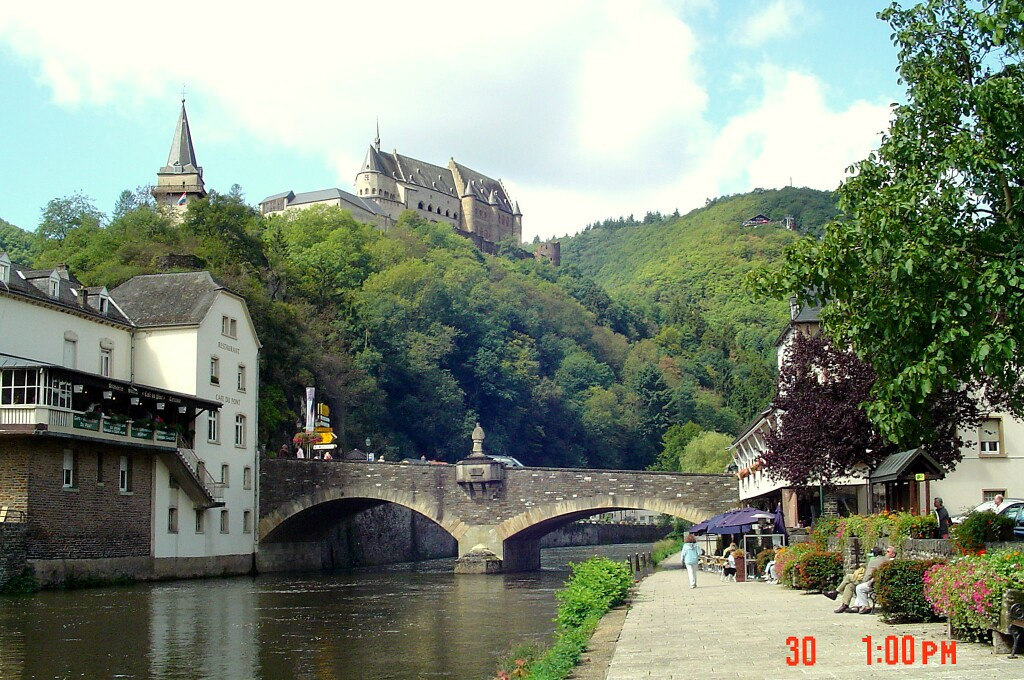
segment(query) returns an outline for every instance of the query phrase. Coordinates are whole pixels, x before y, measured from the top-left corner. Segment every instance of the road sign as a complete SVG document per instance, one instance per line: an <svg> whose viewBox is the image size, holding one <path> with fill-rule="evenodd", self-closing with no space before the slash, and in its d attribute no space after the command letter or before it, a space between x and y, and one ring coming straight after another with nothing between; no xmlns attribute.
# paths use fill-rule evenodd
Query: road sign
<svg viewBox="0 0 1024 680"><path fill-rule="evenodd" d="M315 444L312 446L313 450L332 450L337 448L337 445L332 443L333 444Z"/></svg>

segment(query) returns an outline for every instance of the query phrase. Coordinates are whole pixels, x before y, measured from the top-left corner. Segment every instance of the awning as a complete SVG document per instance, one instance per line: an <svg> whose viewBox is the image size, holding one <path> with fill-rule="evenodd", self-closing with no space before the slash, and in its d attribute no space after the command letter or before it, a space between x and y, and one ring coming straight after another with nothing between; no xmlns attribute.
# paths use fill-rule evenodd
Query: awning
<svg viewBox="0 0 1024 680"><path fill-rule="evenodd" d="M870 475L870 483L882 483L898 481L914 481L917 475L923 475L923 480L936 480L945 478L945 472L935 459L919 448L889 455Z"/></svg>
<svg viewBox="0 0 1024 680"><path fill-rule="evenodd" d="M214 411L220 409L222 405L219 401L209 400L191 395L170 391L165 389L107 377L66 367L6 354L0 354L0 370L29 369L46 369L55 375L62 376L74 384L82 384L133 396L162 401L179 406L183 406L199 411Z"/></svg>

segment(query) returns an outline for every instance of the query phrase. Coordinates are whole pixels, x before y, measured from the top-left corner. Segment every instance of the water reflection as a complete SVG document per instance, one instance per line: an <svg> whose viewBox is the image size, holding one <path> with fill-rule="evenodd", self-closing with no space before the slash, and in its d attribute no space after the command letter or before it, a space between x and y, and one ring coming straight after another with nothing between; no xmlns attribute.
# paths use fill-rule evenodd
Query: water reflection
<svg viewBox="0 0 1024 680"><path fill-rule="evenodd" d="M46 592L33 597L0 599L0 678L157 678L169 680L197 678L239 679L258 678L344 679L491 678L496 658L514 643L549 640L556 606L554 593L566 579L566 564L599 552L618 559L644 546L610 546L543 550L541 572L495 576L454 576L451 560L333 574L268 575L260 577L177 582L66 592Z"/></svg>

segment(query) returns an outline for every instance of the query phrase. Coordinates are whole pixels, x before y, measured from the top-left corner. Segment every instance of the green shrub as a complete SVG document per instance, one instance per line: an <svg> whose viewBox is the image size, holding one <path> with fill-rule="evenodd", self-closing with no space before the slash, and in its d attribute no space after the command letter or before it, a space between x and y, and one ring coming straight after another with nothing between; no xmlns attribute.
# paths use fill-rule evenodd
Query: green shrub
<svg viewBox="0 0 1024 680"><path fill-rule="evenodd" d="M539 680L562 680L578 663L592 633L605 613L625 600L633 583L632 573L625 563L596 557L578 564L570 564L571 574L563 589L555 595L560 603L556 619L558 624L557 637L553 645L540 656L537 651L522 647L514 650L499 662L498 678L524 677Z"/></svg>
<svg viewBox="0 0 1024 680"><path fill-rule="evenodd" d="M632 573L628 566L621 562L614 562L605 558L593 558L578 564L570 564L571 574L565 588L557 593L556 597L560 603L556 620L560 629L579 627L591 615L603 616L610 608L624 601L633 582Z"/></svg>
<svg viewBox="0 0 1024 680"><path fill-rule="evenodd" d="M937 620L931 605L925 598L923 577L926 571L941 561L929 560L894 559L878 568L874 573L874 590L878 604L884 611L883 619L889 623L911 623Z"/></svg>
<svg viewBox="0 0 1024 680"><path fill-rule="evenodd" d="M769 549L765 549L757 553L755 560L756 560L757 574L763 574L767 565L775 556L775 550L770 548Z"/></svg>
<svg viewBox="0 0 1024 680"><path fill-rule="evenodd" d="M992 542L1009 541L1013 539L1013 533L1014 521L1008 517L991 512L971 512L963 522L952 527L951 536L954 549L961 554L975 554L982 550L986 542Z"/></svg>
<svg viewBox="0 0 1024 680"><path fill-rule="evenodd" d="M683 539L678 537L669 536L655 543L652 550L652 559L654 564L658 564L667 557L681 550Z"/></svg>
<svg viewBox="0 0 1024 680"><path fill-rule="evenodd" d="M798 578L796 583L799 588L810 590L829 590L838 586L843 576L843 562L841 553L815 550L802 555L797 562Z"/></svg>

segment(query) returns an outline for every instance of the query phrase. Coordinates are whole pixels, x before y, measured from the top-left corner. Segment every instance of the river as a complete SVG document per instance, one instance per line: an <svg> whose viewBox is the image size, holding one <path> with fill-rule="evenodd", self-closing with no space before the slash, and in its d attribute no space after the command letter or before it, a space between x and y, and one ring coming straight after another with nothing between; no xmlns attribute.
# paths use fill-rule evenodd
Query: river
<svg viewBox="0 0 1024 680"><path fill-rule="evenodd" d="M497 658L516 643L550 641L557 603L554 595L568 576L567 564L598 554L615 559L650 548L649 544L543 549L541 572L493 576L454 576L452 559L333 573L295 574L153 583L72 591L48 591L29 597L0 598L0 680L43 678L280 679L346 679L359 680L437 678L492 679Z"/></svg>

